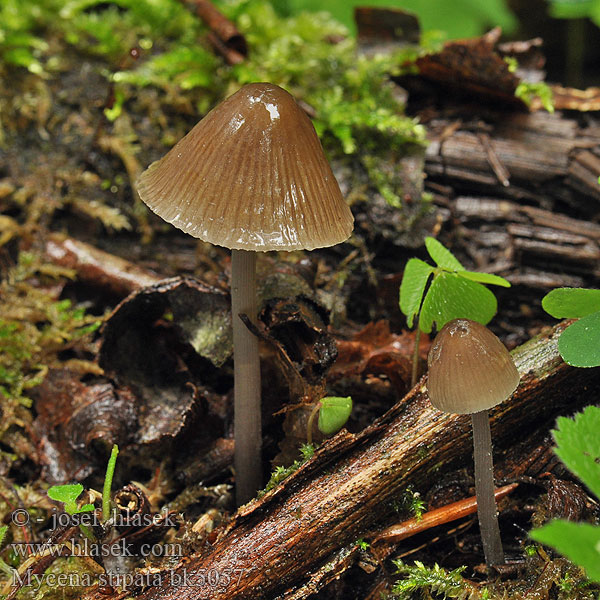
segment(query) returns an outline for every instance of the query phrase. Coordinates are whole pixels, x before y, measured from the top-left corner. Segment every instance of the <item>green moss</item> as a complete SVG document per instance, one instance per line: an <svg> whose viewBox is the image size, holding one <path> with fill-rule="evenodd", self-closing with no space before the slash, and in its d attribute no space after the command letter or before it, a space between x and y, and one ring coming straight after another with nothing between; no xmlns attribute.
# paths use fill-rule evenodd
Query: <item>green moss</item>
<svg viewBox="0 0 600 600"><path fill-rule="evenodd" d="M4 0L0 5L0 62L12 66L25 68L34 74L41 74L44 70L40 58L48 49L48 43L40 36L40 29L43 29L43 24L49 21L57 10L60 3L56 0L46 0L41 3L30 0Z"/></svg>
<svg viewBox="0 0 600 600"><path fill-rule="evenodd" d="M415 492L412 487L408 487L402 495L399 500L396 500L393 505L394 510L399 513L407 513L418 520L422 518L422 516L426 509L426 505L419 492Z"/></svg>
<svg viewBox="0 0 600 600"><path fill-rule="evenodd" d="M92 560L75 556L60 558L54 561L43 574L31 575L29 579L24 575L22 580L29 583L19 593L18 597L22 600L28 599L43 600L75 600L82 597L89 588L96 583L102 570Z"/></svg>
<svg viewBox="0 0 600 600"><path fill-rule="evenodd" d="M542 105L545 110L551 113L554 113L554 99L552 89L544 82L526 82L522 81L517 87L515 91L515 96L519 98L529 106L535 97L539 98Z"/></svg>
<svg viewBox="0 0 600 600"><path fill-rule="evenodd" d="M272 473L270 478L267 484L263 490L259 492L258 497L262 496L267 492L273 489L281 482L293 473L313 456L316 448L311 444L305 444L300 447L300 451L303 456L299 459L295 460L289 467L277 466Z"/></svg>
<svg viewBox="0 0 600 600"><path fill-rule="evenodd" d="M83 342L86 335L96 329L100 325L99 319L86 315L83 307L73 307L68 299L57 301L52 293L40 285L40 280L50 280L73 275L70 271L46 264L33 254L21 253L18 264L14 267L0 287L0 388L0 394L4 397L3 408L4 417L0 430L0 436L15 422L19 422L23 418L22 407L29 407L31 403L28 391L42 382L50 366L59 365L58 352L85 346ZM98 369L91 363L77 361L77 367L89 370Z"/></svg>
<svg viewBox="0 0 600 600"><path fill-rule="evenodd" d="M430 597L432 593L435 597L448 598L468 598L472 600L482 600L488 596L484 589L480 589L472 583L463 578L462 574L466 567L460 567L451 571L447 571L436 564L432 567L427 567L419 561L415 561L414 566L409 566L401 560L395 560L394 563L397 568L396 573L402 577L395 584L392 590L393 598L399 600L408 600L414 597L413 594L420 591L423 597Z"/></svg>
<svg viewBox="0 0 600 600"><path fill-rule="evenodd" d="M395 85L388 79L404 61L405 55L381 55L370 58L358 55L355 41L343 26L326 13L303 13L290 17L280 17L266 0L235 0L221 3L221 7L247 37L250 57L241 64L229 67L200 41L206 30L200 20L176 0L72 0L65 3L58 0L8 0L0 10L0 69L23 67L48 78L52 69L66 69L72 60L72 46L81 54L99 58L107 65L104 74L114 85L114 102L105 113L109 121L115 121L130 109L144 87L162 90L161 104L182 107L188 113L193 106L201 114L245 83L256 81L270 81L287 89L314 109L314 124L331 158L349 156L375 189L394 207L401 206L402 182L394 170L404 144L423 144L425 139L425 128L403 114L403 106L394 93ZM155 103L145 103L143 110L153 111L152 120L156 121ZM137 60L131 57L132 48L141 48L141 55ZM45 39L53 39L51 49Z"/></svg>

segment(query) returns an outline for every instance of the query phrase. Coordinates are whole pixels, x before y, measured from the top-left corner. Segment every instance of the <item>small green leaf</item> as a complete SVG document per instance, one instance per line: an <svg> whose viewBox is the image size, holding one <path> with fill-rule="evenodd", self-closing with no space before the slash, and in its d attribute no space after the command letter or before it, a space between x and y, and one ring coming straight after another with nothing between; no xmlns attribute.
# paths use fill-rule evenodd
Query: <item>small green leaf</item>
<svg viewBox="0 0 600 600"><path fill-rule="evenodd" d="M75 502L84 489L82 484L68 484L64 485L58 485L50 487L47 491L48 497L56 501L67 503Z"/></svg>
<svg viewBox="0 0 600 600"><path fill-rule="evenodd" d="M579 0L575 2L572 0L550 0L549 12L553 18L574 19L590 17L593 15L598 3L597 0Z"/></svg>
<svg viewBox="0 0 600 600"><path fill-rule="evenodd" d="M418 313L420 309L424 292L428 279L433 272L434 268L418 258L411 258L406 264L400 288L400 297L399 302L401 311L406 315L408 327L412 327L414 318Z"/></svg>
<svg viewBox="0 0 600 600"><path fill-rule="evenodd" d="M587 524L582 524L559 520L554 520L541 528L530 532L530 536L536 541L553 547L572 561L579 565L584 567L588 578L596 582L600 582L600 527Z"/></svg>
<svg viewBox="0 0 600 600"><path fill-rule="evenodd" d="M493 293L483 285L461 277L456 273L444 272L435 277L424 300L419 319L419 328L426 333L430 333L434 322L438 330L451 320L458 318L465 318L473 320L485 325L492 319L497 309L497 302Z"/></svg>
<svg viewBox="0 0 600 600"><path fill-rule="evenodd" d="M67 484L65 485L59 485L50 487L47 491L48 498L64 503L65 511L69 514L75 514L83 512L93 511L95 507L91 504L86 504L79 508L77 504L77 499L83 491L83 484Z"/></svg>
<svg viewBox="0 0 600 600"><path fill-rule="evenodd" d="M555 452L561 461L600 499L600 408L595 406L589 406L573 418L559 417L557 421L557 428L553 433L557 446Z"/></svg>
<svg viewBox="0 0 600 600"><path fill-rule="evenodd" d="M66 513L73 514L79 512L76 500L83 491L83 484L67 484L65 485L52 486L47 491L47 495L53 500L63 502Z"/></svg>
<svg viewBox="0 0 600 600"><path fill-rule="evenodd" d="M558 288L549 292L542 300L542 306L547 313L556 318L578 318L586 316L595 312L600 311L600 290L595 289L575 288Z"/></svg>
<svg viewBox="0 0 600 600"><path fill-rule="evenodd" d="M464 271L464 268L455 256L436 239L432 237L425 237L425 243L426 247L431 257L439 267L449 271Z"/></svg>
<svg viewBox="0 0 600 600"><path fill-rule="evenodd" d="M565 329L559 338L558 347L560 353L564 361L571 366L582 367L593 367L600 366L600 311L583 317Z"/></svg>
<svg viewBox="0 0 600 600"><path fill-rule="evenodd" d="M321 400L321 407L319 410L318 427L320 431L326 435L334 433L343 427L350 415L352 408L352 401L351 397L326 397Z"/></svg>
<svg viewBox="0 0 600 600"><path fill-rule="evenodd" d="M503 287L511 287L510 282L503 278L499 276L492 274L487 273L470 271L463 270L461 271L457 271L457 275L466 279L477 282L482 284L486 284L497 285Z"/></svg>
<svg viewBox="0 0 600 600"><path fill-rule="evenodd" d="M114 101L111 108L104 108L104 114L109 121L113 122L121 115L125 98L123 91L117 88L114 93Z"/></svg>

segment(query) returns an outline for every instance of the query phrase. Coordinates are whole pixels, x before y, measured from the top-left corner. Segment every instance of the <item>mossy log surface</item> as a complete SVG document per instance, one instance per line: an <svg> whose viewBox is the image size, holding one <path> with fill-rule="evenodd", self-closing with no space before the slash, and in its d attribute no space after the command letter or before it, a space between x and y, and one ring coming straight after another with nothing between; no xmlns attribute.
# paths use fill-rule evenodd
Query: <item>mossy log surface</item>
<svg viewBox="0 0 600 600"><path fill-rule="evenodd" d="M146 589L139 597L145 600L158 599L306 598L311 591L310 575L327 569L329 564L339 562L335 557L359 538L390 522L392 516L391 503L409 486L426 491L440 476L442 471L471 463L471 434L469 417L444 414L431 407L423 378L417 386L374 424L356 435L340 433L322 446L312 459L276 488L259 499L241 507L216 541L203 552L183 559L174 571L162 572L161 585ZM557 353L557 339L564 326L563 322L512 352L522 377L521 384L511 399L491 411L492 431L497 453L530 435L541 427L549 429L558 415L569 415L595 398L600 388L600 371L596 369L575 369L564 364ZM106 600L109 596L98 593L86 597Z"/></svg>

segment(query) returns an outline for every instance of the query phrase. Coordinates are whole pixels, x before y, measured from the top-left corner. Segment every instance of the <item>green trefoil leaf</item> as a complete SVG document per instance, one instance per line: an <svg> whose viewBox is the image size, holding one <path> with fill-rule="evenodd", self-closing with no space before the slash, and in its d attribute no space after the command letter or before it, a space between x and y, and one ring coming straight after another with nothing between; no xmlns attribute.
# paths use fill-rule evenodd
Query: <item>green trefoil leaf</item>
<svg viewBox="0 0 600 600"><path fill-rule="evenodd" d="M431 275L434 271L433 267L418 258L411 258L406 264L400 288L399 303L401 311L407 318L407 323L409 327L413 326L414 319L420 310L426 285Z"/></svg>
<svg viewBox="0 0 600 600"><path fill-rule="evenodd" d="M434 323L438 330L451 320L458 318L467 318L485 325L492 319L497 310L497 301L493 293L487 288L481 284L464 278L457 273L443 272L434 278L423 303L419 319L419 328L426 333L430 333Z"/></svg>
<svg viewBox="0 0 600 600"><path fill-rule="evenodd" d="M425 237L425 245L430 256L439 267L449 271L454 271L465 270L463 266L453 254L435 238L431 237Z"/></svg>
<svg viewBox="0 0 600 600"><path fill-rule="evenodd" d="M593 367L600 366L600 311L592 314L588 314L566 328L562 333L558 342L558 349L564 361L571 366L580 367Z"/></svg>
<svg viewBox="0 0 600 600"><path fill-rule="evenodd" d="M600 311L600 290L596 289L574 288L558 288L549 292L542 300L542 306L547 313L556 318L580 318L596 312Z"/></svg>

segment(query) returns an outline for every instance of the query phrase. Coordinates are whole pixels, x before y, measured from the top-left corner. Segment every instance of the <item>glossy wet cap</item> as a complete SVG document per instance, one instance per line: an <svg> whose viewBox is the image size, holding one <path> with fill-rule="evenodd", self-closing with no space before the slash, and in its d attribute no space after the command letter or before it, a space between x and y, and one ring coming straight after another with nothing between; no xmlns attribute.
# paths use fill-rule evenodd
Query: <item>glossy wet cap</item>
<svg viewBox="0 0 600 600"><path fill-rule="evenodd" d="M505 400L518 386L520 377L509 352L499 339L487 328L479 323L465 319L455 319L446 324L439 332L430 350L428 358L428 395L433 405L444 412L460 414L469 414L489 409Z"/></svg>
<svg viewBox="0 0 600 600"><path fill-rule="evenodd" d="M190 235L227 248L263 251L309 249L334 245L348 238L353 228L353 217L327 161L311 121L289 93L277 86L266 82L246 85L211 111L160 160L150 165L137 181L137 189L143 201L159 216Z"/></svg>

